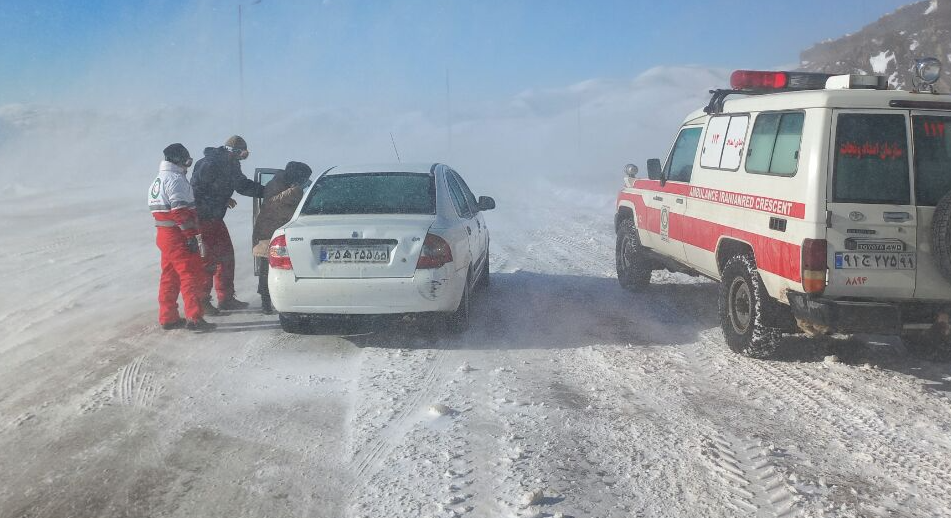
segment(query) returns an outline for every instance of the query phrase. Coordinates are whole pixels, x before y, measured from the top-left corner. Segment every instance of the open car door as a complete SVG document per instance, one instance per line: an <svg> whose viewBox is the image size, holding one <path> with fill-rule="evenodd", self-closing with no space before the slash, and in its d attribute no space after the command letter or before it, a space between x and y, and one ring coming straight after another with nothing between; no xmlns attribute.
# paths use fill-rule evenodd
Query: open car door
<svg viewBox="0 0 951 518"><path fill-rule="evenodd" d="M282 169L268 168L256 168L254 178L255 181L263 185L267 185L278 173L283 171ZM253 229L258 216L263 198L253 198L252 205L252 224L251 228ZM258 261L254 260L254 276L260 276L260 266Z"/></svg>

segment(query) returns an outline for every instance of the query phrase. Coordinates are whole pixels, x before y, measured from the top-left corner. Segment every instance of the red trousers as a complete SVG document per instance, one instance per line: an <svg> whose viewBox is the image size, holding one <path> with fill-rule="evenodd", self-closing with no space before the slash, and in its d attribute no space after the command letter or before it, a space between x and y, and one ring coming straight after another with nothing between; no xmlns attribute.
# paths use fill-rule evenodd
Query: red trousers
<svg viewBox="0 0 951 518"><path fill-rule="evenodd" d="M205 299L210 299L212 288L215 287L218 303L233 298L235 290L234 286L235 256L230 234L222 219L205 221L200 222L200 230L206 250L206 257L204 258L205 278L202 294Z"/></svg>
<svg viewBox="0 0 951 518"><path fill-rule="evenodd" d="M180 319L177 300L180 292L183 300L186 319L193 320L204 317L201 302L201 291L205 277L201 257L196 253L190 252L185 243L186 237L178 227L157 227L156 243L161 252L161 273L159 289L159 324L174 323Z"/></svg>

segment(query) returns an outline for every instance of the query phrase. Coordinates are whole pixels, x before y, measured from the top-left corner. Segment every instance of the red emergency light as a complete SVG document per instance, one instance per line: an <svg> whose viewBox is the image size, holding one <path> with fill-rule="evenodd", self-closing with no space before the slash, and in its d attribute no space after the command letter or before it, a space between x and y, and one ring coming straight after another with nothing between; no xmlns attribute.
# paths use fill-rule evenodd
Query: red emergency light
<svg viewBox="0 0 951 518"><path fill-rule="evenodd" d="M732 73L730 81L732 89L736 91L757 92L801 90L812 90L825 88L827 79L833 75L829 74L777 71L736 70Z"/></svg>
<svg viewBox="0 0 951 518"><path fill-rule="evenodd" d="M784 72L754 71L747 70L737 70L732 73L730 80L731 87L736 90L767 90L782 89L786 87L788 83L788 74Z"/></svg>

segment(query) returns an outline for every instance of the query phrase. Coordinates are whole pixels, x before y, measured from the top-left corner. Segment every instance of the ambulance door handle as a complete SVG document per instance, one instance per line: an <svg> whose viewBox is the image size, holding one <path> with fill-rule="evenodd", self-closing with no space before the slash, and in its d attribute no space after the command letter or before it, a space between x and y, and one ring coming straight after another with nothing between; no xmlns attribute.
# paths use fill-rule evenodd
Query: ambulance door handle
<svg viewBox="0 0 951 518"><path fill-rule="evenodd" d="M654 196L653 199L655 201L663 201L664 199L663 197L659 196Z"/></svg>
<svg viewBox="0 0 951 518"><path fill-rule="evenodd" d="M912 218L911 214L907 212L884 212L883 217L884 221L889 222L893 222L898 223L910 221Z"/></svg>

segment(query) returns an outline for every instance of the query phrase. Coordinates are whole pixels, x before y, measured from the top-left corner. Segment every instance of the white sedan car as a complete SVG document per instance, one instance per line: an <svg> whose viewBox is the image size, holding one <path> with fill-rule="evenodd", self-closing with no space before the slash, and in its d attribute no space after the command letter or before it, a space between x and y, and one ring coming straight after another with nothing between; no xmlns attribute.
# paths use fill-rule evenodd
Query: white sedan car
<svg viewBox="0 0 951 518"><path fill-rule="evenodd" d="M330 169L313 182L290 222L275 232L270 244L268 285L273 305L278 312L283 330L299 333L310 315L391 315L433 313L444 314L450 330L457 333L468 328L470 295L475 288L489 285L489 233L481 212L496 207L491 197L475 197L457 171L443 164L391 164Z"/></svg>

